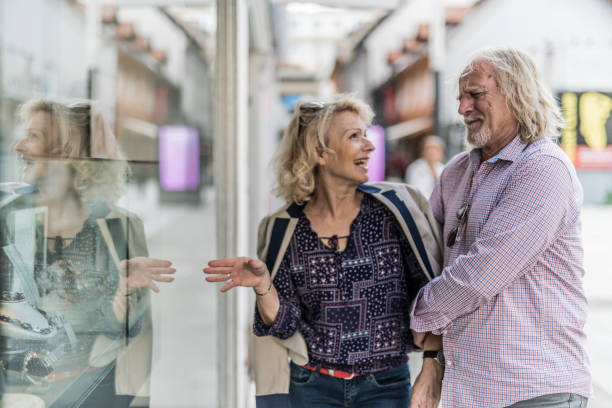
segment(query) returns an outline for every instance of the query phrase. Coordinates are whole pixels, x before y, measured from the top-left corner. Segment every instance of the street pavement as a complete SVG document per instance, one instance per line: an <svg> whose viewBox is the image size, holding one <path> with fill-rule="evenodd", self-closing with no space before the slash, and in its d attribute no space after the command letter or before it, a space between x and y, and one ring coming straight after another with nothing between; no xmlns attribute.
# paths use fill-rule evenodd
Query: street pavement
<svg viewBox="0 0 612 408"><path fill-rule="evenodd" d="M204 202L199 206L177 205L159 205L157 186L147 185L136 190L132 189L124 200L123 205L143 218L150 257L170 260L177 270L174 283L157 283L161 293L152 293L154 335L153 364L151 387L151 408L217 408L217 336L216 332L217 304L217 285L205 282L202 269L209 260L214 258L216 251L214 206L208 203L213 201L205 191L202 196Z"/></svg>
<svg viewBox="0 0 612 408"><path fill-rule="evenodd" d="M583 231L585 255L585 290L589 304L589 314L585 330L587 334L587 345L590 357L594 391L595 397L589 403L589 408L612 408L612 402L612 272L612 262L610 257L612 249L612 206L586 206L583 212Z"/></svg>

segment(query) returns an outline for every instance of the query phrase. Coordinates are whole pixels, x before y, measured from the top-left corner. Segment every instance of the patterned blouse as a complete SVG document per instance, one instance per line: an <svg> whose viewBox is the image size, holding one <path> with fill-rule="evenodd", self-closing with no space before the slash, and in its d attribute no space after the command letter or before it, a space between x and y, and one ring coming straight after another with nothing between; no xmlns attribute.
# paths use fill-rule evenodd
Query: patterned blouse
<svg viewBox="0 0 612 408"><path fill-rule="evenodd" d="M311 228L308 218L303 213L299 219L294 233L274 281L280 300L280 307L275 323L269 327L264 324L256 308L254 331L257 336L272 335L282 339L290 337L299 329L308 345L309 365L364 374L384 370L406 363L408 354L412 349L412 340L409 328L409 306L418 291L427 281L410 246L394 216L383 204L366 194L359 213L352 223L345 251L338 251L326 246Z"/></svg>
<svg viewBox="0 0 612 408"><path fill-rule="evenodd" d="M85 220L82 230L65 246L62 239L56 237L56 250L48 250L45 264L42 254L38 253L35 268L35 279L46 311L61 311L76 332L98 332L113 337L121 335L125 328L124 322L118 322L111 307L118 287L118 272L104 242L96 221L93 216Z"/></svg>

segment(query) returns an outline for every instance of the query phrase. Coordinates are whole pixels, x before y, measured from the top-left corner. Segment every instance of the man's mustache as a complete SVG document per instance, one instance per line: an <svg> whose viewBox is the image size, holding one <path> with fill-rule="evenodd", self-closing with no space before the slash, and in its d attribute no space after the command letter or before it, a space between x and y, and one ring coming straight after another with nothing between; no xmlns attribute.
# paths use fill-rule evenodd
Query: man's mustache
<svg viewBox="0 0 612 408"><path fill-rule="evenodd" d="M482 120L480 121L484 121L484 117L478 116L466 116L468 117L463 117L463 122L466 126L467 125L475 121Z"/></svg>

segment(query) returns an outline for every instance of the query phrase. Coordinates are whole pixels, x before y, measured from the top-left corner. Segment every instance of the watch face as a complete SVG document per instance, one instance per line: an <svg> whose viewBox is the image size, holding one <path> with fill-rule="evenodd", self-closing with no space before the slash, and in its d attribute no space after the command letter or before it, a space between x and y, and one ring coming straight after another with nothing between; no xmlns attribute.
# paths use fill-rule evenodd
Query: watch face
<svg viewBox="0 0 612 408"><path fill-rule="evenodd" d="M439 350L441 351L438 351L437 358L436 358L440 364L444 367L445 365L445 359L443 350Z"/></svg>

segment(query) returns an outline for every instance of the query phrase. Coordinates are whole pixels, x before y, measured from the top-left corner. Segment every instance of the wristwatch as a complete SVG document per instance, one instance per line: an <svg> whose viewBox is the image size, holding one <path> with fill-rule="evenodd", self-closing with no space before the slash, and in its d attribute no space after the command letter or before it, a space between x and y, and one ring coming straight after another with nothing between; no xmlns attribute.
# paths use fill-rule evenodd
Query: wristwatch
<svg viewBox="0 0 612 408"><path fill-rule="evenodd" d="M430 358L432 358L438 362L444 370L445 364L445 360L443 350L425 350L423 353L423 359Z"/></svg>

